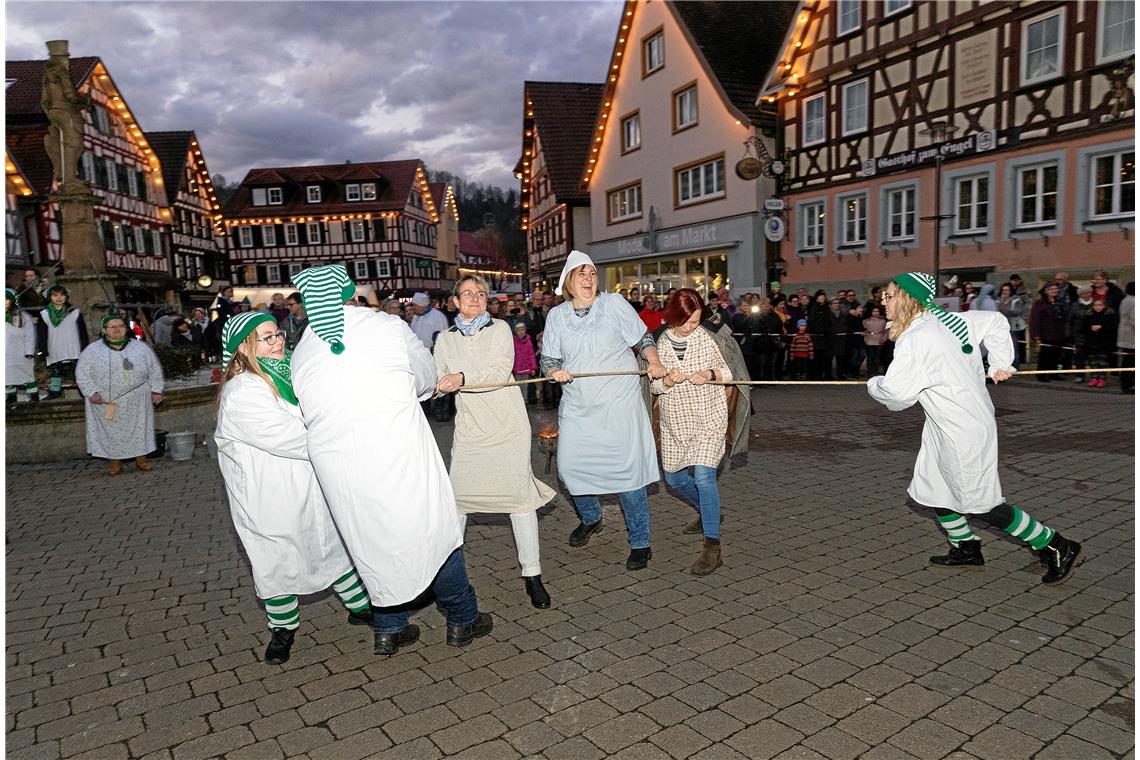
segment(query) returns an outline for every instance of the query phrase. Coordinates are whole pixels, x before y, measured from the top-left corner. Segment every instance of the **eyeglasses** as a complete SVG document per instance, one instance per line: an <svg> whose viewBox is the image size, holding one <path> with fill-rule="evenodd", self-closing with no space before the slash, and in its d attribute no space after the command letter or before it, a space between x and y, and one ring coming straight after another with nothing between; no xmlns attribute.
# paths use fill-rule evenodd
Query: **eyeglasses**
<svg viewBox="0 0 1140 760"><path fill-rule="evenodd" d="M469 290L464 290L459 293L459 297L480 300L487 300L487 293L479 291Z"/></svg>
<svg viewBox="0 0 1140 760"><path fill-rule="evenodd" d="M894 300L896 296L889 294L884 293L882 296L882 301L885 303Z"/></svg>
<svg viewBox="0 0 1140 760"><path fill-rule="evenodd" d="M257 341L266 343L268 345L273 345L278 342L284 341L286 335L284 331L278 331L262 338L258 338Z"/></svg>

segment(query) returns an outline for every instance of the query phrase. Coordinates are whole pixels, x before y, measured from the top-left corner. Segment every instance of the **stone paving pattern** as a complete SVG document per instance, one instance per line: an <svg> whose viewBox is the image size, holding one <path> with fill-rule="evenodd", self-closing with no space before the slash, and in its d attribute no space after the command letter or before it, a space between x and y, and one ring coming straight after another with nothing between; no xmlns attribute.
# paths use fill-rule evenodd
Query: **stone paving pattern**
<svg viewBox="0 0 1140 760"><path fill-rule="evenodd" d="M626 572L627 543L616 499L607 501L605 530L581 550L565 545L577 518L563 495L541 513L544 579L556 602L547 612L532 609L523 591L506 516L475 517L468 528L467 564L483 608L495 615L495 632L462 650L443 645L445 623L432 606L414 616L424 630L421 642L389 659L372 655L370 631L346 625L343 609L330 593L304 599L293 659L279 668L259 662L268 636L244 555L233 532L216 464L200 447L191 462L158 461L155 471L106 478L102 462L7 468L7 757L175 760L278 758L544 758L864 760L1093 760L1134 756L1134 409L1132 399L1112 393L1062 393L1047 387L1004 386L994 389L1001 433L1003 482L1011 500L1086 545L1088 559L1068 584L1050 589L1039 584L1040 567L1031 552L987 529L984 573L929 569L926 557L945 548L931 514L905 505L905 488L918 443L921 413L888 414L857 388L782 388L757 391L750 462L722 476L725 566L701 580L685 572L698 553L699 537L680 533L693 514L662 486L651 497L654 558L645 572ZM451 426L434 426L446 452Z"/></svg>

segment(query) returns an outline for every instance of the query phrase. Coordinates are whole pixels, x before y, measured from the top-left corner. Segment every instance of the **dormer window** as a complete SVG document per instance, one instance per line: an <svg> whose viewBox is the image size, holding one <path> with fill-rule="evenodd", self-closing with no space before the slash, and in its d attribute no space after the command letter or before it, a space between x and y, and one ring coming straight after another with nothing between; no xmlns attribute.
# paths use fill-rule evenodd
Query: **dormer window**
<svg viewBox="0 0 1140 760"><path fill-rule="evenodd" d="M361 196L362 200L367 201L376 200L377 194L376 183L363 183L361 186Z"/></svg>
<svg viewBox="0 0 1140 760"><path fill-rule="evenodd" d="M263 188L251 188L251 202L253 206L262 206L266 205L266 190Z"/></svg>
<svg viewBox="0 0 1140 760"><path fill-rule="evenodd" d="M319 185L310 185L306 187L306 195L308 203L321 203L321 189Z"/></svg>
<svg viewBox="0 0 1140 760"><path fill-rule="evenodd" d="M346 201L353 202L361 200L361 186L358 184L348 184L345 188L345 197Z"/></svg>
<svg viewBox="0 0 1140 760"><path fill-rule="evenodd" d="M282 205L283 201L283 192L281 187L270 187L267 191L269 205Z"/></svg>

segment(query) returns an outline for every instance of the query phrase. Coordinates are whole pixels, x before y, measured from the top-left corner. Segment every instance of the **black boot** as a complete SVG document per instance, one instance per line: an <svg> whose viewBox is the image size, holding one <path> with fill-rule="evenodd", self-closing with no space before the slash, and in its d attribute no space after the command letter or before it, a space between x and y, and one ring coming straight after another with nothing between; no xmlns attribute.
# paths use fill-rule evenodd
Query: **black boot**
<svg viewBox="0 0 1140 760"><path fill-rule="evenodd" d="M368 626L373 626L373 614L370 607L360 612L349 612L347 621L349 625Z"/></svg>
<svg viewBox="0 0 1140 760"><path fill-rule="evenodd" d="M1059 533L1054 535L1049 544L1040 551L1041 562L1046 569L1046 573L1042 578L1042 583L1046 585L1056 585L1068 580L1076 566L1083 562L1083 552L1081 543L1065 539Z"/></svg>
<svg viewBox="0 0 1140 760"><path fill-rule="evenodd" d="M403 630L398 633L374 633L374 653L380 655L393 655L402 647L410 645L419 639L420 629L416 624L407 624Z"/></svg>
<svg viewBox="0 0 1140 760"><path fill-rule="evenodd" d="M589 541L592 535L601 531L603 526L603 520L599 519L596 523L590 525L580 522L579 526L572 532L568 542L571 547L578 547L586 545Z"/></svg>
<svg viewBox="0 0 1140 760"><path fill-rule="evenodd" d="M647 567L648 561L652 555L651 548L645 547L646 548L632 549L626 563L626 569L631 571L643 569Z"/></svg>
<svg viewBox="0 0 1140 760"><path fill-rule="evenodd" d="M277 665L285 663L289 660L291 648L294 642L295 629L272 628L271 640L265 651L264 660L265 664Z"/></svg>
<svg viewBox="0 0 1140 760"><path fill-rule="evenodd" d="M489 613L479 613L475 621L467 625L461 626L448 625L446 639L446 643L451 646L462 647L468 645L473 639L489 634L493 628L493 619Z"/></svg>
<svg viewBox="0 0 1140 760"><path fill-rule="evenodd" d="M541 575L524 576L525 588L533 606L539 609L548 609L551 605L551 598L545 589L541 579Z"/></svg>
<svg viewBox="0 0 1140 760"><path fill-rule="evenodd" d="M981 540L970 540L961 542L951 548L949 554L929 557L929 562L933 565L944 567L962 567L973 570L983 570L985 562L981 553Z"/></svg>

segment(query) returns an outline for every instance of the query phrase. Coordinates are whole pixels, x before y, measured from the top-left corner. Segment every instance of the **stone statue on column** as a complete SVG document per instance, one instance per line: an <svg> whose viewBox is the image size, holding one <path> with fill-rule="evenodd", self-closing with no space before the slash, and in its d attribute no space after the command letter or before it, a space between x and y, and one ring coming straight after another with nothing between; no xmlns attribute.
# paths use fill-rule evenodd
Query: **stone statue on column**
<svg viewBox="0 0 1140 760"><path fill-rule="evenodd" d="M90 104L90 99L77 93L71 78L67 40L48 41L49 59L45 65L41 100L42 108L49 121L49 129L45 139L45 147L53 166L53 179L63 185L79 180L77 172L78 163L83 151L84 111Z"/></svg>

